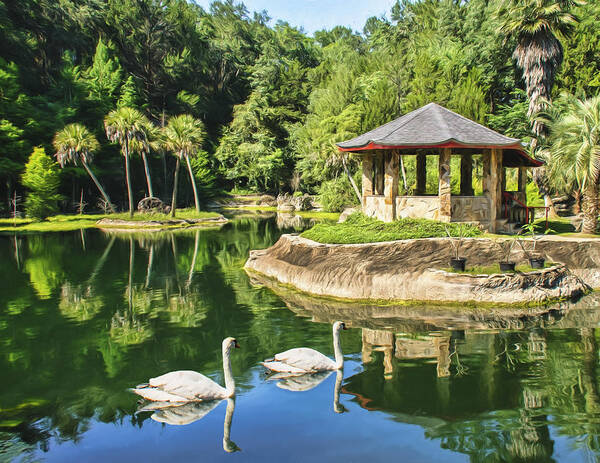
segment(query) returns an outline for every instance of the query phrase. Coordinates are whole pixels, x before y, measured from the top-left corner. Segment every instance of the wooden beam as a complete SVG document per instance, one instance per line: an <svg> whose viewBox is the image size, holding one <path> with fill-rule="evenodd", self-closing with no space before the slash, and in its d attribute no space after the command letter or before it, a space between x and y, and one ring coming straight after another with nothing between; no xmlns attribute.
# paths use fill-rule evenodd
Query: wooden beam
<svg viewBox="0 0 600 463"><path fill-rule="evenodd" d="M380 152L374 156L375 172L375 195L384 195L384 180L385 166L384 168L385 160L385 152Z"/></svg>
<svg viewBox="0 0 600 463"><path fill-rule="evenodd" d="M362 161L362 196L363 208L364 206L366 197L373 195L373 159L370 153L363 156Z"/></svg>
<svg viewBox="0 0 600 463"><path fill-rule="evenodd" d="M473 196L474 192L472 182L472 178L473 164L472 155L468 154L461 155L461 162L460 169L461 167L460 190L460 195L465 196Z"/></svg>
<svg viewBox="0 0 600 463"><path fill-rule="evenodd" d="M425 195L426 191L426 155L422 153L416 154L416 186L415 195Z"/></svg>
<svg viewBox="0 0 600 463"><path fill-rule="evenodd" d="M384 222L390 222L396 219L396 199L398 192L399 168L399 154L397 150L385 153L385 186L384 191L385 201Z"/></svg>
<svg viewBox="0 0 600 463"><path fill-rule="evenodd" d="M524 204L527 204L527 183L528 179L527 172L527 167L519 167L518 174L518 191L520 192L521 198Z"/></svg>
<svg viewBox="0 0 600 463"><path fill-rule="evenodd" d="M438 189L439 202L438 219L442 221L449 222L451 221L451 173L450 167L451 153L452 152L451 148L442 148L439 158L439 191Z"/></svg>
<svg viewBox="0 0 600 463"><path fill-rule="evenodd" d="M502 158L503 152L499 149L486 150L483 154L483 192L489 201L490 212L489 210L490 223L489 232L496 233L496 221L501 218L500 216L502 196L501 174L502 168Z"/></svg>

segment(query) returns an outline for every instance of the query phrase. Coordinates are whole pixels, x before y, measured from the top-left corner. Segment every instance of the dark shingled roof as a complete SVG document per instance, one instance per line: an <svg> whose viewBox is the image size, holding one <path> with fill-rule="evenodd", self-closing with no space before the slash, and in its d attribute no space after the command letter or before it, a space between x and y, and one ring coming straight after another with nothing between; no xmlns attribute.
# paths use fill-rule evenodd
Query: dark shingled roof
<svg viewBox="0 0 600 463"><path fill-rule="evenodd" d="M507 137L434 103L430 103L412 112L353 139L336 144L341 151L356 151L390 149L452 148L465 149L476 149L500 148L506 150L506 157L504 165L508 167L527 166L535 167L542 164L527 155L519 139Z"/></svg>

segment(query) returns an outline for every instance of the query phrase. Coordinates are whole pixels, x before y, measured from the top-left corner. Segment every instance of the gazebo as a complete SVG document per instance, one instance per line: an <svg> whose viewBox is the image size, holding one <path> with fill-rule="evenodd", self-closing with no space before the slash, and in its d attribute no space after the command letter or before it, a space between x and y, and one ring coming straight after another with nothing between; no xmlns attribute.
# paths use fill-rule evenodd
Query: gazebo
<svg viewBox="0 0 600 463"><path fill-rule="evenodd" d="M337 144L340 151L354 153L362 157L362 209L365 214L387 222L406 217L428 218L448 222L467 222L476 223L492 232L502 229L511 222L524 222L529 212L526 205L527 168L538 167L543 163L528 156L520 140L505 136L434 103L431 103L353 139ZM416 156L416 181L415 194L410 196L398 196L400 156ZM437 194L426 195L427 155L437 156L438 183ZM453 196L451 186L451 159L453 155L460 156L460 194ZM482 173L482 195L475 195L473 187L473 155L481 155ZM518 187L512 191L506 191L506 168L518 168Z"/></svg>

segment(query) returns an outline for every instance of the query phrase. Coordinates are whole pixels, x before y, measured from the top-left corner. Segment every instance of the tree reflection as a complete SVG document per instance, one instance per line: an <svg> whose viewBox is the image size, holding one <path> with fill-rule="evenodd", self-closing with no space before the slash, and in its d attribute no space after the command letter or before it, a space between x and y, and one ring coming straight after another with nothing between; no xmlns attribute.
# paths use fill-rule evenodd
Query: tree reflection
<svg viewBox="0 0 600 463"><path fill-rule="evenodd" d="M175 233L105 235L93 230L86 232L84 250L79 232L61 235L34 235L18 238L18 263L12 236L0 250L0 316L0 368L4 381L0 396L0 455L18 458L36 449L51 449L51 442L78 441L95 422L121 422L140 427L149 425L147 414L135 415L136 403L126 388L160 372L179 369L204 370L219 380L221 365L220 343L225 336L239 335L243 348L232 362L241 393L259 384L252 367L272 353L307 344L331 355L330 322L341 318L354 328L342 339L350 361L364 362L334 388L334 410L341 411L339 389L354 396L353 402L368 410L379 410L394 421L418 424L426 437L443 447L468 455L472 461L547 461L553 458L557 436L574 437L568 441L595 459L600 457L600 393L598 387L598 331L600 312L589 302L582 308L512 314L496 309L491 316L482 310L400 306L371 307L366 304L348 306L320 299L309 303L295 293L274 292L263 286L253 286L242 268L250 250L265 248L276 241L281 232L273 220L240 219L218 230L187 230Z"/></svg>

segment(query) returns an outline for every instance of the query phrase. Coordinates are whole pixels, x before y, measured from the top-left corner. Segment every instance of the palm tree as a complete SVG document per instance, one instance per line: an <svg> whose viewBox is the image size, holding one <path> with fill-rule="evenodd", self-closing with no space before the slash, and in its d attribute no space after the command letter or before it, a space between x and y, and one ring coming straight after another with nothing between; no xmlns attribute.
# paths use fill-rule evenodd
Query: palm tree
<svg viewBox="0 0 600 463"><path fill-rule="evenodd" d="M164 147L167 151L171 151L177 158L175 172L171 210L171 215L175 217L178 184L178 176L181 159L185 159L187 166L194 193L196 211L200 211L198 192L191 164L190 157L195 154L201 145L204 137L204 130L202 122L186 114L181 115L172 117L164 129Z"/></svg>
<svg viewBox="0 0 600 463"><path fill-rule="evenodd" d="M583 215L582 233L591 234L595 232L598 215L598 189L600 185L600 95L586 100L578 100L558 119L550 124L552 144L550 148L551 162L550 175L555 179L562 179L564 183L574 178L584 195L582 203Z"/></svg>
<svg viewBox="0 0 600 463"><path fill-rule="evenodd" d="M135 109L126 107L122 107L112 111L106 116L104 123L107 137L112 142L118 142L121 146L122 153L125 159L127 189L128 189L129 210L130 216L133 216L133 195L131 186L129 161L131 153L136 152L142 152L146 171L146 177L150 195L152 195L150 176L145 154L149 150L148 133L149 121L142 113Z"/></svg>
<svg viewBox="0 0 600 463"><path fill-rule="evenodd" d="M85 126L76 123L65 126L61 131L56 133L53 143L56 150L55 156L62 168L68 163L76 165L81 164L93 181L113 213L115 212L114 208L107 194L92 171L89 166L93 159L93 155L99 148L99 142Z"/></svg>
<svg viewBox="0 0 600 463"><path fill-rule="evenodd" d="M567 37L577 23L577 19L570 11L573 7L585 4L585 0L503 0L498 13L501 23L501 30L506 36L515 38L517 42L513 57L522 71L529 100L528 116L532 122L533 137L531 147L533 153L536 149L540 138L546 135L546 125L535 116L542 111L551 100L551 92L557 71L563 59L563 48L559 38ZM546 205L552 208L552 203L549 194L549 187L544 167L533 170L533 178L544 198Z"/></svg>

